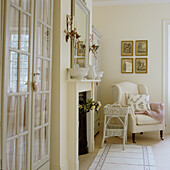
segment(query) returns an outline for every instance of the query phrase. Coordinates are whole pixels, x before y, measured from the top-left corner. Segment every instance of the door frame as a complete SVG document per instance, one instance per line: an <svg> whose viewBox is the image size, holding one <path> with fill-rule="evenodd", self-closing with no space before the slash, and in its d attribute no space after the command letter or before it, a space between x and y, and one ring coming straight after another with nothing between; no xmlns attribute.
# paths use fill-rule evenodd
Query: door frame
<svg viewBox="0 0 170 170"><path fill-rule="evenodd" d="M2 152L1 154L2 148L2 113L1 115L2 111L1 109L2 99L1 101L2 95L2 87L1 89L2 85L2 65L3 57L2 59L3 51L3 28L4 16L3 18L4 14L4 0L1 0L0 5L0 94L1 92L0 99L0 143L1 141L0 148L0 170L2 167Z"/></svg>
<svg viewBox="0 0 170 170"><path fill-rule="evenodd" d="M3 113L7 113L7 84L8 70L4 69L8 67L8 57L9 51L8 38L8 31L9 31L8 27L8 23L7 21L9 17L9 13L7 12L9 9L10 4L9 0L6 0L4 6L5 7L4 10L4 38L5 36L3 44L4 47L3 52L3 61L2 70L4 74L2 76L3 81L2 82L2 90L3 88L2 94L2 98L4 102L2 104L2 136L2 169L5 169L6 167L6 128L4 127L7 127L7 115L6 117Z"/></svg>
<svg viewBox="0 0 170 170"><path fill-rule="evenodd" d="M168 68L168 65L170 65L170 50L168 50L168 45L170 49L170 37L169 33L168 28L170 25L170 19L165 19L167 20L163 20L163 102L165 105L166 121L166 132L169 133L170 131L170 88L167 87L170 86L170 78L167 77L170 77L170 68ZM168 37L169 35L169 39Z"/></svg>

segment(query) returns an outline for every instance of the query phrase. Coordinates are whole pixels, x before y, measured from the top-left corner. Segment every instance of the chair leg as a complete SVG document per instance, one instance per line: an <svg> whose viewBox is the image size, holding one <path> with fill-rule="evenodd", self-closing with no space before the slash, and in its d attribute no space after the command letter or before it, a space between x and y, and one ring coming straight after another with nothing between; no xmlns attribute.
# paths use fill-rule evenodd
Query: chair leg
<svg viewBox="0 0 170 170"><path fill-rule="evenodd" d="M163 130L160 131L160 136L161 140L165 140L163 138Z"/></svg>
<svg viewBox="0 0 170 170"><path fill-rule="evenodd" d="M127 133L126 136L125 143L127 143Z"/></svg>
<svg viewBox="0 0 170 170"><path fill-rule="evenodd" d="M106 139L105 137L106 127L106 116L105 114L104 121L104 126L103 133L103 137L101 145L101 148L103 148L103 145Z"/></svg>
<svg viewBox="0 0 170 170"><path fill-rule="evenodd" d="M125 150L125 146L126 136L124 134L123 141L123 150Z"/></svg>
<svg viewBox="0 0 170 170"><path fill-rule="evenodd" d="M132 139L133 143L137 143L135 141L135 133L132 133Z"/></svg>

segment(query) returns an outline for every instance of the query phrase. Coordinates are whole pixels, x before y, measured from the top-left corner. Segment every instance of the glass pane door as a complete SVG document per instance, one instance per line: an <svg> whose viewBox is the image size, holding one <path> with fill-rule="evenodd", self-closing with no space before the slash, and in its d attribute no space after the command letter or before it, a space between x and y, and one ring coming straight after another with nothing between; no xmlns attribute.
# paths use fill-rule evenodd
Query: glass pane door
<svg viewBox="0 0 170 170"><path fill-rule="evenodd" d="M8 77L6 85L7 85L6 100L6 113L2 113L6 116L6 141L4 146L6 147L5 161L6 163L3 167L3 169L8 170L30 170L30 150L31 118L31 88L30 84L32 63L32 49L31 51L32 37L33 19L31 7L31 0L9 0L11 1L6 1L9 18L8 26L8 40L9 48L7 63L8 67L4 69L8 73L7 77Z"/></svg>
<svg viewBox="0 0 170 170"><path fill-rule="evenodd" d="M40 166L49 159L50 133L49 135L50 129L50 109L51 87L50 89L51 81L51 64L52 60L51 51L52 47L51 43L52 37L51 31L52 33L51 21L52 15L51 17L52 9L51 11L52 1L50 0L37 0L35 6L36 4L35 17L35 41L34 48L35 46L34 54L35 58L34 59L34 78L33 78L36 88L33 94L33 104L34 102L33 111L33 130L34 128L33 135L33 145L32 143L33 149L33 158L34 169Z"/></svg>

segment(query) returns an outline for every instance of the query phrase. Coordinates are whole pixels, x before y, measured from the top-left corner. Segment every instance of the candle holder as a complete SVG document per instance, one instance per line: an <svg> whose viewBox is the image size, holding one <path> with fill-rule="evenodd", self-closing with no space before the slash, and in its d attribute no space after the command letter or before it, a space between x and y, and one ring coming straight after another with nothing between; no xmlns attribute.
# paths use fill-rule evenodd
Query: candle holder
<svg viewBox="0 0 170 170"><path fill-rule="evenodd" d="M73 26L72 26L74 22L73 23L74 19L73 16L69 15L67 15L66 18L66 30L65 28L64 32L66 35L65 39L67 43L69 39L70 38L73 42L77 42L78 40L81 36L81 35L77 33L76 28L73 29Z"/></svg>
<svg viewBox="0 0 170 170"><path fill-rule="evenodd" d="M89 42L90 40L89 45L90 43L89 51L91 51L94 55L94 56L97 60L97 51L99 47L98 45L93 44L93 34L90 34L90 37Z"/></svg>

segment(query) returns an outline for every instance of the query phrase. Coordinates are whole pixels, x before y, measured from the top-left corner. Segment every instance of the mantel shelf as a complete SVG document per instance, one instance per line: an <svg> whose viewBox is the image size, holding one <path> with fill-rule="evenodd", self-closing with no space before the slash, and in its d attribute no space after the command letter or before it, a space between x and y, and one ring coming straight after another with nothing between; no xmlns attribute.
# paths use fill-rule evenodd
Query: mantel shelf
<svg viewBox="0 0 170 170"><path fill-rule="evenodd" d="M84 83L95 82L93 83L97 82L101 82L101 80L89 79L67 79L67 82L86 82Z"/></svg>

